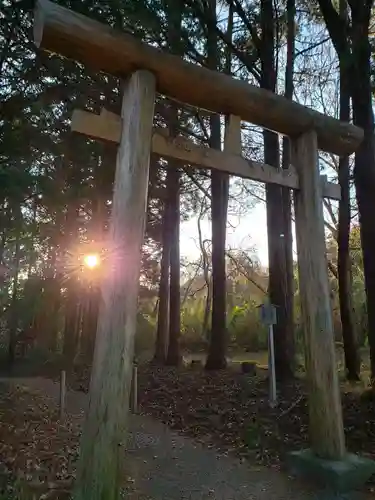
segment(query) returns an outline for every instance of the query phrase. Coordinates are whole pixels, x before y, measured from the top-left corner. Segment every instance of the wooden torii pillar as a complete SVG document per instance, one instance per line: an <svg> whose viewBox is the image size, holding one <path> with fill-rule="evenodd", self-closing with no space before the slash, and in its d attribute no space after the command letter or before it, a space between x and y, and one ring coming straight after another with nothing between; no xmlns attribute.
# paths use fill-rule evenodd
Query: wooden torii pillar
<svg viewBox="0 0 375 500"><path fill-rule="evenodd" d="M329 296L322 207L322 187L318 166L318 148L340 155L349 154L357 148L363 137L363 131L349 124L341 122L276 95L225 75L194 65L142 43L130 35L119 33L99 23L45 0L37 0L34 31L36 44L40 47L78 60L95 68L130 80L123 96L123 106L110 229L110 244L114 262L102 288L102 298L90 391L90 401L83 437L76 500L116 500L118 493L118 477L122 470L126 430L136 316L141 246L144 228L150 151L152 136L152 127L155 90L179 101L220 114L240 116L244 120L291 137L293 148L293 162L297 175L293 176L296 190L296 226L302 309L305 335L307 376L309 388L310 439L313 455L337 463L346 455L338 379L336 368L332 320ZM285 186L285 176L279 176Z"/></svg>
<svg viewBox="0 0 375 500"><path fill-rule="evenodd" d="M333 324L328 281L323 211L319 170L317 139L316 132L311 130L292 140L292 160L298 172L300 188L295 194L295 219L301 306L305 341L305 356L309 395L309 429L312 450L316 455L327 459L342 460L346 454L340 394L335 353Z"/></svg>
<svg viewBox="0 0 375 500"><path fill-rule="evenodd" d="M89 406L82 440L79 473L75 498L82 500L115 500L117 494L118 476L123 469L127 419L132 372L140 267L140 253L144 235L149 172L149 162L155 98L155 78L150 72L141 70L132 74L124 92L122 108L122 132L117 156L112 209L109 232L109 262L101 289L101 299L89 397Z"/></svg>

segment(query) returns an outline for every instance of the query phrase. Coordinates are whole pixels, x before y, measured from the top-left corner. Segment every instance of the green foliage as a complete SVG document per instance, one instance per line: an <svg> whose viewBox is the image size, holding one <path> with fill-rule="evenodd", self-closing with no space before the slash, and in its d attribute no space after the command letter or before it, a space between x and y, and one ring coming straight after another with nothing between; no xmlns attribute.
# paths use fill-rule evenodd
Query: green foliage
<svg viewBox="0 0 375 500"><path fill-rule="evenodd" d="M156 323L155 318L151 315L141 311L139 311L137 317L136 333L135 340L135 344L134 348L136 357L142 357L142 354L147 353L152 349L155 341Z"/></svg>
<svg viewBox="0 0 375 500"><path fill-rule="evenodd" d="M205 297L187 301L181 310L181 331L183 344L187 345L191 345L203 343L206 341L203 330L203 324L205 304Z"/></svg>
<svg viewBox="0 0 375 500"><path fill-rule="evenodd" d="M267 348L267 331L260 321L259 316L259 310L256 303L254 301L250 301L239 306L234 306L228 315L228 332L232 344L250 351L255 352L259 350L263 350Z"/></svg>

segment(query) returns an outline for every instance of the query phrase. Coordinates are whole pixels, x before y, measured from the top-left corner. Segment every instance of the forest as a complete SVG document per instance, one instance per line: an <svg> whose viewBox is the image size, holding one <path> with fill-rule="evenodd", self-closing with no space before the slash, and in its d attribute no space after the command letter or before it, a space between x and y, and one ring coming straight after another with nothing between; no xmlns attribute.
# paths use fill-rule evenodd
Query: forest
<svg viewBox="0 0 375 500"><path fill-rule="evenodd" d="M263 464L280 463L289 444L274 435L290 434L293 447L307 439L304 376L304 325L302 320L295 238L293 191L287 187L256 182L215 170L199 169L151 154L145 235L142 254L134 360L139 364L139 401L142 411L187 434L207 439L207 417L199 412L199 387L208 387L207 396L213 406L220 405L224 388L233 407L224 414L225 426L214 423L211 438L217 445ZM107 240L118 146L71 131L71 120L75 109L99 114L104 110L120 115L124 81L36 47L33 36L33 0L2 0L0 8L0 354L2 375L56 377L65 370L69 387L87 392L101 301L101 284L109 251ZM375 230L372 217L375 183L374 99L375 95L375 10L373 0L61 0L57 3L196 64L240 79L363 129L364 141L354 155L341 156L319 151L320 173L341 186L341 200L323 199L329 285L337 356L337 368L342 386L345 427L350 449L375 458L375 430L372 406L375 375ZM295 413L295 420L275 424L263 403L251 411L264 423L249 429L249 416L240 403L240 377L248 364L256 366L253 400L263 398L267 364L267 328L260 322L259 305L268 300L277 306L277 323L274 327L276 374L281 397L280 415ZM222 151L226 118L157 95L154 125L167 128L171 134ZM291 162L290 139L242 121L241 126L242 156L287 170ZM260 256L255 241L266 241L268 257ZM261 235L254 214L264 213L265 224ZM7 449L19 450L18 445L6 443ZM233 236L240 227L244 240ZM194 238L193 251L187 241ZM228 422L237 423L235 432Z"/></svg>

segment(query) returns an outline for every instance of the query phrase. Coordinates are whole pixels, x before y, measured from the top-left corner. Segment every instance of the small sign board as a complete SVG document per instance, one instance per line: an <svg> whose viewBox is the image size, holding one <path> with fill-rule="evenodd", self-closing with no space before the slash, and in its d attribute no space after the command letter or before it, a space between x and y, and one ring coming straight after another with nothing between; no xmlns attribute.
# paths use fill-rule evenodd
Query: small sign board
<svg viewBox="0 0 375 500"><path fill-rule="evenodd" d="M266 325L273 325L277 323L277 319L276 306L268 302L263 304L259 305L260 309L260 318L262 323Z"/></svg>

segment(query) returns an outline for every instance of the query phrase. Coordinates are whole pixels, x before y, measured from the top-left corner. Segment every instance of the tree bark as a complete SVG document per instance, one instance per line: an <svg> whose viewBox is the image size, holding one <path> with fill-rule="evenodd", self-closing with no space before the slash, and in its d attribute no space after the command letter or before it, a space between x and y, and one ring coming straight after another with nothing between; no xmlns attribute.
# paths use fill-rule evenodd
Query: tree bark
<svg viewBox="0 0 375 500"><path fill-rule="evenodd" d="M18 330L18 320L19 316L18 305L18 282L20 262L20 229L18 229L16 236L14 258L14 269L12 289L12 294L10 314L9 329L8 357L9 368L12 369L15 362L16 351Z"/></svg>
<svg viewBox="0 0 375 500"><path fill-rule="evenodd" d="M177 366L181 363L180 342L180 247L180 174L178 169L171 165L168 170L167 179L168 186L169 204L170 236L171 241L170 252L170 298L169 321L169 341L167 355L166 364L170 366Z"/></svg>
<svg viewBox="0 0 375 500"><path fill-rule="evenodd" d="M352 99L353 123L364 130L364 136L355 155L354 178L360 223L368 317L368 337L370 349L371 367L371 378L375 380L375 310L373 306L375 302L375 260L373 256L375 252L375 226L373 222L373 212L374 208L373 197L375 190L375 150L374 117L371 90L371 48L368 33L372 2L355 0L348 0L351 11L351 19L350 40L347 36L347 27L344 20L338 15L330 0L318 0L329 33L339 58L345 61L348 73L347 77L350 82L350 91Z"/></svg>
<svg viewBox="0 0 375 500"><path fill-rule="evenodd" d="M360 379L360 361L357 337L355 329L352 290L352 277L350 251L349 245L351 217L350 196L350 175L349 156L344 156L339 158L339 169L338 174L341 191L341 198L339 204L338 247L338 278L340 311L344 349L346 373L348 380L357 381ZM349 74L347 65L350 54L340 55L340 120L350 122L350 83L348 79ZM345 21L345 26L348 20L347 0L340 0L340 15Z"/></svg>
<svg viewBox="0 0 375 500"><path fill-rule="evenodd" d="M227 366L226 358L227 340L226 317L226 271L225 252L226 230L227 209L229 186L229 179L227 175L213 170L211 174L211 206L212 228L212 309L211 330L209 348L206 363L206 369L210 370L223 369ZM210 119L211 131L210 146L219 149L221 146L220 129L220 117L214 114Z"/></svg>
<svg viewBox="0 0 375 500"><path fill-rule="evenodd" d="M51 277L47 277L46 291L44 295L48 294L48 296L44 296L43 298L47 306L49 313L52 317L49 318L50 330L50 334L48 337L48 341L47 346L50 351L56 352L58 344L59 324L62 303L61 288L61 283L57 276L53 276ZM43 319L44 321L41 329L47 330L47 319L43 314Z"/></svg>
<svg viewBox="0 0 375 500"><path fill-rule="evenodd" d="M167 355L169 331L169 295L170 281L169 277L170 271L170 234L169 211L169 205L168 200L164 203L163 224L163 244L160 273L159 294L158 315L157 332L156 336L155 351L153 361L158 364L165 364Z"/></svg>
<svg viewBox="0 0 375 500"><path fill-rule="evenodd" d="M290 209L290 196L284 195L281 186L271 185L266 185L267 221L269 269L269 286L268 291L270 302L277 306L277 323L274 328L276 376L280 381L293 375L293 358L294 344L293 331L290 327L291 318L289 281L287 270L287 257L284 231L289 229L287 225L288 213ZM275 92L276 79L274 59L274 28L275 30L273 0L262 0L261 5L262 46L261 55L262 72L261 83L262 88ZM263 133L264 141L264 161L278 169L280 165L279 158L279 139L277 135L265 129Z"/></svg>
<svg viewBox="0 0 375 500"><path fill-rule="evenodd" d="M290 370L287 368L287 375L294 371L295 357L295 339L294 316L294 272L293 249L292 220L292 191L282 186L282 203L284 244L285 258L286 285L285 308L286 315L285 324L290 362ZM287 57L285 73L285 97L290 100L293 100L294 86L293 78L294 74L295 46L295 40L296 26L295 21L296 9L295 0L287 0ZM284 135L283 142L282 169L289 169L291 161L290 140Z"/></svg>
<svg viewBox="0 0 375 500"><path fill-rule="evenodd" d="M74 258L70 262L70 256L74 254L73 249L77 242L78 228L78 200L70 200L67 210L64 231L64 244L65 250L64 254L66 270L67 284L67 297L65 305L65 320L63 342L63 353L65 368L68 372L72 369L73 363L76 353L76 342L78 334L77 329L78 324L77 319L79 312L80 296L79 283L77 279L77 266Z"/></svg>
<svg viewBox="0 0 375 500"><path fill-rule="evenodd" d="M375 302L375 227L373 219L375 183L375 150L374 117L372 104L371 67L371 48L368 36L364 36L368 32L370 8L350 2L352 13L352 50L353 72L350 76L352 87L352 96L353 118L354 124L364 129L364 139L355 155L354 178L356 190L361 232L368 318L368 337L370 352L372 381L375 381L375 310L374 306Z"/></svg>
<svg viewBox="0 0 375 500"><path fill-rule="evenodd" d="M90 364L92 363L94 350L97 327L100 302L100 289L98 285L94 283L87 292L87 300L85 309L83 313L82 328L81 353L85 361Z"/></svg>
<svg viewBox="0 0 375 500"><path fill-rule="evenodd" d="M167 177L168 207L168 220L170 224L170 285L169 308L169 339L166 363L171 366L178 366L182 360L180 349L181 308L180 299L180 172L177 166L177 162L170 161ZM171 51L176 54L181 54L182 50L181 41L182 6L179 2L177 6L173 0L166 0L167 10L168 34L168 43ZM174 103L170 101L169 111L168 126L172 137L176 136L178 132L178 109Z"/></svg>
<svg viewBox="0 0 375 500"><path fill-rule="evenodd" d="M201 252L203 274L206 285L207 294L206 296L204 310L202 326L202 337L206 342L210 342L209 322L212 303L212 280L210 275L209 264L209 257L207 251L205 247L206 240L203 240L201 226L201 219L206 212L205 212L202 204L201 212L198 218L197 223L199 244Z"/></svg>
<svg viewBox="0 0 375 500"><path fill-rule="evenodd" d="M77 337L79 337L79 332L77 331L78 325L78 317L80 313L80 298L79 283L75 278L71 277L67 289L67 293L68 293L65 306L65 315L64 334L63 353L65 370L69 372L72 369L74 360L77 353L76 351L77 345Z"/></svg>
<svg viewBox="0 0 375 500"><path fill-rule="evenodd" d="M108 223L108 210L106 206L106 202L111 196L116 163L117 147L109 142L102 145L101 155L95 156L96 163L94 174L95 187L92 202L93 208L92 212L91 229L90 237L97 252L101 252L104 245L106 228ZM84 359L88 364L92 364L97 330L101 294L99 280L95 276L87 291L85 309L83 314L82 329L82 339L80 349ZM107 97L106 106L112 106L115 112L121 115L121 96L125 87L124 81L118 84L119 89L118 100L114 104Z"/></svg>
<svg viewBox="0 0 375 500"><path fill-rule="evenodd" d="M227 342L226 313L226 268L225 253L227 210L229 191L229 175L213 169L211 173L211 205L212 227L212 313L210 341L205 368L211 370L226 369L227 362L226 358ZM219 56L216 31L208 28L207 41L207 63L209 68L217 70L219 66ZM221 150L221 127L219 115L210 115L210 148ZM216 25L217 20L216 9L216 0L209 0L209 15Z"/></svg>

